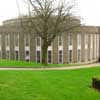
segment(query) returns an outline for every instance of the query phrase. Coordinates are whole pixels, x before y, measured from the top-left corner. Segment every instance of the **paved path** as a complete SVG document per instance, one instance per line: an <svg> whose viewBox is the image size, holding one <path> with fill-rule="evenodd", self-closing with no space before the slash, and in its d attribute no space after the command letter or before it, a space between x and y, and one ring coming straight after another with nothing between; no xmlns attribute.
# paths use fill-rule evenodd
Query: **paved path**
<svg viewBox="0 0 100 100"><path fill-rule="evenodd" d="M96 63L94 64L90 64L86 65L76 66L65 67L61 67L57 68L59 67L51 68L0 68L0 70L17 70L21 71L22 70L27 70L25 71L30 70L35 70L33 71L37 70L41 70L39 71L44 70L70 70L75 69L73 70L77 69L86 68L96 67L100 67L100 63Z"/></svg>

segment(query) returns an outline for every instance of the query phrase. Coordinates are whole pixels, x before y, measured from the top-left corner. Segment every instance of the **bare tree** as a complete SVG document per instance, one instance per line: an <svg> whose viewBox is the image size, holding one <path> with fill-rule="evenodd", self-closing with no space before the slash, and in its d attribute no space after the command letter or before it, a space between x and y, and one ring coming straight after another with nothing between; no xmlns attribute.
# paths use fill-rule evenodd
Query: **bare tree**
<svg viewBox="0 0 100 100"><path fill-rule="evenodd" d="M80 21L74 17L72 15L71 11L74 5L69 3L66 4L63 0L63 2L59 2L58 5L56 2L58 1L54 0L29 0L30 3L33 9L32 14L33 12L32 16L28 16L28 18L26 22L27 22L27 24L25 28L26 29L29 31L33 32L34 30L34 34L39 35L37 36L41 37L42 41L42 62L43 64L47 64L47 52L48 46L52 43L56 36L63 34L65 32L67 33L69 31L75 29L75 28L80 26ZM24 28L24 25L23 26Z"/></svg>

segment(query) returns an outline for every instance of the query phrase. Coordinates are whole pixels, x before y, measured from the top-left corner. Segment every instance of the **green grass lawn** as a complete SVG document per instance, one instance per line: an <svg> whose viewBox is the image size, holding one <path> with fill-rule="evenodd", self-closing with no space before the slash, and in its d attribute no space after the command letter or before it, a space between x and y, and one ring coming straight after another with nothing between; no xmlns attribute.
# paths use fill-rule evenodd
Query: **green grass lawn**
<svg viewBox="0 0 100 100"><path fill-rule="evenodd" d="M35 67L33 68L37 67L35 68L39 67L37 68L44 67L58 67L71 66L76 66L80 64L49 64L46 66L45 66L42 64L34 62L18 61L12 60L3 60L5 59L2 60L1 58L0 63L0 67L29 67L27 68L32 67L30 68Z"/></svg>
<svg viewBox="0 0 100 100"><path fill-rule="evenodd" d="M0 71L0 100L100 100L100 92L98 92L95 90L91 88L91 80L93 76L99 76L100 74L100 68L98 67L96 68L80 69L76 70L60 71Z"/></svg>

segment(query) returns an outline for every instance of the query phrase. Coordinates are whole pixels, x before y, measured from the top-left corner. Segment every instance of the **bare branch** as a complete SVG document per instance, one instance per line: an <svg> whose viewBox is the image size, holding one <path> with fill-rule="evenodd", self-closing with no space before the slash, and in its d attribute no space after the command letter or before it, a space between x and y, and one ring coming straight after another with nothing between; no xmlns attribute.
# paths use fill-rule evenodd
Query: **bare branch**
<svg viewBox="0 0 100 100"><path fill-rule="evenodd" d="M26 27L22 29L25 29L31 32L32 32L37 35L41 37L43 42L42 49L44 50L43 48L45 47L47 51L47 48L50 43L51 45L51 43L55 38L57 36L60 34L63 34L66 30L66 33L80 26L80 20L73 16L72 17L71 11L74 5L70 5L70 4L69 2L66 6L65 3L66 2L59 3L57 7L54 4L54 0L34 0L34 2L31 0L29 0L29 1L33 8L34 15L29 17L28 15L27 20L25 23L26 24L21 27Z"/></svg>

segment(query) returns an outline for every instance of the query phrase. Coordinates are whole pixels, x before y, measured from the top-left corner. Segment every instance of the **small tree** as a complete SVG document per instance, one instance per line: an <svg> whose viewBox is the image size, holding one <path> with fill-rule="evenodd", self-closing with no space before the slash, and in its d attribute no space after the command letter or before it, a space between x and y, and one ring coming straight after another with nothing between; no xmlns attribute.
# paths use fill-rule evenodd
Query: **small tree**
<svg viewBox="0 0 100 100"><path fill-rule="evenodd" d="M80 26L80 21L74 17L72 15L71 11L74 5L69 3L67 3L67 6L65 2L59 2L58 5L56 0L29 0L29 1L32 6L33 12L32 11L32 16L28 16L28 18L26 22L27 22L27 24L25 28L26 29L31 32L35 31L34 32L35 34L41 37L42 41L42 62L43 64L47 64L47 51L48 47L52 42L55 38L56 36L60 35L65 32L67 33L69 31L75 29L75 28Z"/></svg>

